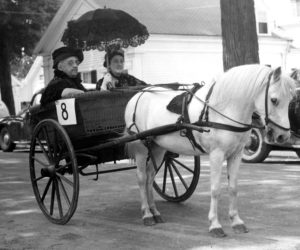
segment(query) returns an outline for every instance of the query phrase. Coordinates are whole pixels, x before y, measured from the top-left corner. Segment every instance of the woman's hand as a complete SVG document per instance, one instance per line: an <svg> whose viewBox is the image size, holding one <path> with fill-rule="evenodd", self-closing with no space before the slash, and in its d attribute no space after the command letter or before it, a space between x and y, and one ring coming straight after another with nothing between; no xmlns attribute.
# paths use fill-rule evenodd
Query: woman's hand
<svg viewBox="0 0 300 250"><path fill-rule="evenodd" d="M84 91L72 88L65 88L62 93L61 96L62 97L71 97L76 94L84 93Z"/></svg>
<svg viewBox="0 0 300 250"><path fill-rule="evenodd" d="M101 86L101 90L111 90L109 89L115 88L114 83L112 77L113 76L109 73L106 73L103 79L102 85Z"/></svg>

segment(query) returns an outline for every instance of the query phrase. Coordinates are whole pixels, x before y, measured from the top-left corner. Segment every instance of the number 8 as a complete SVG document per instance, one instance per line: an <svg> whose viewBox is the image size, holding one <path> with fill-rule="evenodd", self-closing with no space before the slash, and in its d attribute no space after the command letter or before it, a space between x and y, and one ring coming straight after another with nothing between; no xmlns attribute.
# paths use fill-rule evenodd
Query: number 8
<svg viewBox="0 0 300 250"><path fill-rule="evenodd" d="M66 104L65 103L61 103L61 106L62 114L61 114L63 119L66 120L68 119L68 113L66 108L67 108Z"/></svg>

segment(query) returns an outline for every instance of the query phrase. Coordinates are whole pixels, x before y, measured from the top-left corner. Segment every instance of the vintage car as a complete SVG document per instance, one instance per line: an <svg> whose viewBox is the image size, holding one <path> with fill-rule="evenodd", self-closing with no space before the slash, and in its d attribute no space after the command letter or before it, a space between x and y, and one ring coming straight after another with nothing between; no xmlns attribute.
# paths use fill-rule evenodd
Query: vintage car
<svg viewBox="0 0 300 250"><path fill-rule="evenodd" d="M283 145L279 145L274 143L273 144L266 142L265 137L265 131L263 130L258 129L254 128L255 129L252 129L250 137L244 149L243 156L242 158L243 162L252 163L256 163L263 162L268 156L270 152L274 150L281 151L294 151L300 158L300 135L293 133L292 134L291 138L285 143Z"/></svg>
<svg viewBox="0 0 300 250"><path fill-rule="evenodd" d="M37 104L39 104L39 100L42 93L43 89L34 94L28 107L24 109L16 115L0 118L0 146L3 152L10 152L14 150L17 144L20 145L28 145L30 141L32 129L29 124L29 108Z"/></svg>
<svg viewBox="0 0 300 250"><path fill-rule="evenodd" d="M250 137L244 149L242 160L249 163L258 163L264 161L272 150L280 150L282 151L287 150L294 151L300 158L300 88L297 88L297 94L295 98L291 102L289 106L289 117L291 129L291 136L289 140L283 144L279 145L274 143L268 143L265 139L265 131L256 128L252 129Z"/></svg>

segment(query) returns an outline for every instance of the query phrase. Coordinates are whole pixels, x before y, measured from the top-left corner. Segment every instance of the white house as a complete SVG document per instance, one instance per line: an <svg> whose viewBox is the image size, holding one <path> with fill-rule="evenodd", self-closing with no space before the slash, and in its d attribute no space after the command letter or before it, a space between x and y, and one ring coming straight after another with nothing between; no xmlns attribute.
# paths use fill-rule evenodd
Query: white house
<svg viewBox="0 0 300 250"><path fill-rule="evenodd" d="M31 99L34 93L36 92L45 86L44 75L43 62L43 58L42 56L38 56L35 60L28 73L26 77L26 78L21 81L19 81L16 77L12 76L11 75L12 86L14 98L15 110L16 114L22 110L23 108L27 106Z"/></svg>
<svg viewBox="0 0 300 250"><path fill-rule="evenodd" d="M136 18L148 28L150 36L146 43L136 48L127 48L126 53L126 67L131 75L132 74L148 83L156 83L179 82L188 83L204 81L210 81L213 76L223 71L221 25L219 0L191 0L187 1L177 0L108 0L65 0L40 41L35 48L35 54L42 54L45 84L49 82L52 77L52 65L51 52L62 45L61 38L69 20L76 19L87 11L105 7L124 10ZM259 39L259 52L261 64L269 64L273 66L281 66L287 69L294 66L288 60L298 58L299 52L292 50L292 38L273 32L279 28L274 22L278 15L269 15L270 3L275 1L256 0L256 15ZM90 82L100 78L105 70L103 66L104 53L95 50L85 52L85 58L80 67L84 82ZM289 4L297 0L282 0Z"/></svg>

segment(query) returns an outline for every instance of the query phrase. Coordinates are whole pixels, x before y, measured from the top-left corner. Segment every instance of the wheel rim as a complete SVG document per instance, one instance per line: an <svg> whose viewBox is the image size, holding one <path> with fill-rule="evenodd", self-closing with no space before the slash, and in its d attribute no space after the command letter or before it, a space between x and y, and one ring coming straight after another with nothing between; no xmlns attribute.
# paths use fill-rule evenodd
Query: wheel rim
<svg viewBox="0 0 300 250"><path fill-rule="evenodd" d="M79 188L79 179L76 159L73 147L67 134L63 128L56 122L51 120L46 120L38 124L34 131L31 143L30 154L30 172L33 189L39 206L47 218L52 222L58 224L64 224L68 222L76 210L78 200ZM42 151L41 153L37 153L38 149Z"/></svg>
<svg viewBox="0 0 300 250"><path fill-rule="evenodd" d="M153 186L154 188L161 197L169 201L175 202L179 202L184 201L190 197L194 191L197 185L199 179L200 173L200 158L196 157L188 159L186 158L188 163L184 164L181 159L170 156L167 153L164 160L158 169Z"/></svg>
<svg viewBox="0 0 300 250"><path fill-rule="evenodd" d="M3 136L3 142L7 145L9 142L10 141L10 137L8 133L5 133Z"/></svg>
<svg viewBox="0 0 300 250"><path fill-rule="evenodd" d="M250 156L256 153L259 149L260 145L259 141L260 141L259 135L258 135L257 131L253 130L252 131L248 142L244 148L244 154Z"/></svg>

